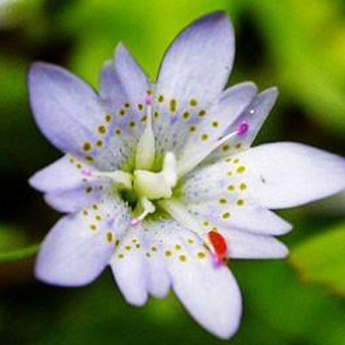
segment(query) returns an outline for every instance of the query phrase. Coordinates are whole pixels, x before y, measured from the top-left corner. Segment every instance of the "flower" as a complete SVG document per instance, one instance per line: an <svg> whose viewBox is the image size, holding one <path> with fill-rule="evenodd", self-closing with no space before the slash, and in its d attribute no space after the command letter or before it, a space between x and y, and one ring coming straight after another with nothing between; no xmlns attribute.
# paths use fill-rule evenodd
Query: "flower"
<svg viewBox="0 0 345 345"><path fill-rule="evenodd" d="M271 88L259 93L254 83L246 82L224 89L233 64L234 48L233 28L224 13L216 12L198 20L182 32L166 52L156 83L151 83L123 45L119 44L115 52L115 59L106 63L101 70L99 95L78 78L59 67L44 63L34 63L28 75L31 106L38 126L51 143L65 153L64 157L34 175L30 181L31 185L44 193L48 204L65 214L50 231L43 243L37 259L35 271L37 278L47 283L63 286L80 286L91 283L109 264L119 288L130 304L140 306L147 302L148 295L163 299L171 287L194 319L208 331L221 338L230 338L238 329L242 311L241 294L235 279L225 263L228 258L284 258L289 250L274 237L290 232L291 225L270 211L300 205L334 194L345 189L345 162L343 158L301 144L282 142L249 148L277 98L277 88Z"/></svg>

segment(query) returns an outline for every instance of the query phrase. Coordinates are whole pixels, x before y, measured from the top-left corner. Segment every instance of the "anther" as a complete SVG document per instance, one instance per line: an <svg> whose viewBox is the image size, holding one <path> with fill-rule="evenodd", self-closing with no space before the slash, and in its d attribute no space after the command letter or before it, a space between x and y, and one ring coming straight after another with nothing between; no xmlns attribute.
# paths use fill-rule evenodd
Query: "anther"
<svg viewBox="0 0 345 345"><path fill-rule="evenodd" d="M242 122L244 123L241 123L238 127L236 132L238 136L242 136L247 133L248 129L249 131L249 126L247 122Z"/></svg>
<svg viewBox="0 0 345 345"><path fill-rule="evenodd" d="M90 168L86 168L81 171L81 172L84 176L91 177L92 175L92 170Z"/></svg>

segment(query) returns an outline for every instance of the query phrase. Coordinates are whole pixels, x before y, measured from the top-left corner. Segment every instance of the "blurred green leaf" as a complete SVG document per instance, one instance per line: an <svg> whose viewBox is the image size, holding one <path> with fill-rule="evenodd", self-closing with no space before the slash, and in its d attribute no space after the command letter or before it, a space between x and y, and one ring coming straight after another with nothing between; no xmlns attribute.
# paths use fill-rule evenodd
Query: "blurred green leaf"
<svg viewBox="0 0 345 345"><path fill-rule="evenodd" d="M300 273L302 279L307 282L324 284L333 291L345 295L345 222L321 234L313 237L309 240L307 240L294 248L291 255L291 261L292 263Z"/></svg>

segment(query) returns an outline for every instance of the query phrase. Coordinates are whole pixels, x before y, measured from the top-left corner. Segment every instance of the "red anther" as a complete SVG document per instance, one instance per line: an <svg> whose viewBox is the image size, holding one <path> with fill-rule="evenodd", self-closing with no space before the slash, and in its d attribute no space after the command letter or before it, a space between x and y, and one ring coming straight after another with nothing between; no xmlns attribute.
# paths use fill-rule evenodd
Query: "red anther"
<svg viewBox="0 0 345 345"><path fill-rule="evenodd" d="M223 236L219 233L215 231L209 231L208 236L209 240L213 247L215 253L216 264L222 264L226 262L227 254L227 245L225 240Z"/></svg>
<svg viewBox="0 0 345 345"><path fill-rule="evenodd" d="M248 131L249 127L248 123L246 122L244 122L240 124L237 129L237 135L241 136L243 135Z"/></svg>

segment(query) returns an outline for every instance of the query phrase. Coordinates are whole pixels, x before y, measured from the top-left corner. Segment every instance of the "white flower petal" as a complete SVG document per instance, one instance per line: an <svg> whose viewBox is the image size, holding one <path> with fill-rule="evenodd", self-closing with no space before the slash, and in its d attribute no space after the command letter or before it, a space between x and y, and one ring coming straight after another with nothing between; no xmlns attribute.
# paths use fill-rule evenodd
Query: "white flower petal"
<svg viewBox="0 0 345 345"><path fill-rule="evenodd" d="M90 87L77 77L60 67L44 63L34 63L31 68L28 76L30 99L34 117L43 134L49 139L51 143L64 152L72 153L79 157L83 157L83 146L84 142L92 141L95 137L97 125L103 119L104 113L99 101L98 97Z"/></svg>
<svg viewBox="0 0 345 345"><path fill-rule="evenodd" d="M284 234L291 230L291 225L261 205L252 197L251 192L254 188L249 180L252 172L246 163L245 157L242 153L231 158L227 158L220 162L197 169L185 177L180 184L180 188L177 192L188 211L198 216L201 224L208 222L214 226L218 226L222 228L230 228L234 227L251 232L266 234L279 235Z"/></svg>
<svg viewBox="0 0 345 345"><path fill-rule="evenodd" d="M245 82L231 87L224 91L217 102L208 110L199 124L195 126L195 130L192 134L189 130L185 134L188 138L187 142L180 155L179 161L188 160L190 156L194 154L196 150L205 150L210 145L221 137L229 132L229 128L251 103L257 91L256 85L250 82Z"/></svg>
<svg viewBox="0 0 345 345"><path fill-rule="evenodd" d="M64 286L79 286L87 284L94 280L102 271L109 262L114 249L115 239L125 230L128 225L129 219L124 207L119 204L113 202L106 206L97 205L97 210L93 208L77 214L63 217L49 232L42 245L37 258L35 270L35 274L38 279L50 284ZM110 209L123 212L111 217L106 216Z"/></svg>
<svg viewBox="0 0 345 345"><path fill-rule="evenodd" d="M220 232L226 240L228 251L228 257L236 259L264 259L285 258L288 254L288 250L286 246L275 238L271 236L262 236L264 235L250 233L233 228L229 230L222 229Z"/></svg>
<svg viewBox="0 0 345 345"><path fill-rule="evenodd" d="M143 247L142 230L130 228L127 233L119 245L111 260L111 268L118 286L128 303L137 306L143 305L147 300L148 295L146 278L147 274L147 270L145 256L145 251Z"/></svg>
<svg viewBox="0 0 345 345"><path fill-rule="evenodd" d="M205 248L202 241L191 232L183 229L175 222L167 222L167 228L171 229L169 234L164 238L165 252L165 256L169 274L172 280L172 287L176 294L193 318L208 331L221 338L226 339L232 336L237 330L239 326L242 309L241 295L237 284L233 276L226 266L218 266L214 264L212 256Z"/></svg>
<svg viewBox="0 0 345 345"><path fill-rule="evenodd" d="M171 283L166 264L164 254L164 244L161 242L164 241L164 233L161 232L164 228L164 223L158 220L154 222L143 221L143 228L145 229L144 236L146 244L147 270L147 287L150 294L157 298L164 298L168 294Z"/></svg>
<svg viewBox="0 0 345 345"><path fill-rule="evenodd" d="M234 52L234 39L232 26L224 13L217 12L202 18L185 29L176 39L168 50L164 58L160 69L155 93L156 99L153 128L156 138L156 149L159 155L174 148L180 148L186 140L190 128L200 122L210 106L218 99L226 83L232 67Z"/></svg>
<svg viewBox="0 0 345 345"><path fill-rule="evenodd" d="M160 70L157 85L157 90L158 94L163 94L167 99L176 98L185 102L191 98L195 98L202 103L208 102L218 96L226 83L231 70L234 56L234 40L233 29L228 19L224 13L216 12L198 20L185 29L174 41L164 57Z"/></svg>
<svg viewBox="0 0 345 345"><path fill-rule="evenodd" d="M29 181L30 185L36 189L42 192L49 192L69 189L74 188L82 184L82 178L86 176L82 176L82 169L77 168L76 164L80 164L74 159L70 155L66 155L43 169L39 171L32 176ZM69 161L73 159L73 162Z"/></svg>
<svg viewBox="0 0 345 345"><path fill-rule="evenodd" d="M324 198L339 192L345 189L345 159L335 155L321 150L304 145L295 143L274 143L259 146L249 150L245 154L245 160L251 173L248 176L248 183L251 187L249 192L261 205L273 209L277 209L293 207Z"/></svg>
<svg viewBox="0 0 345 345"><path fill-rule="evenodd" d="M242 114L242 115L237 118L228 129L227 133L234 133L242 123L247 123L249 127L247 132L243 135L234 137L217 149L205 159L205 163L214 162L222 158L239 152L251 146L252 142L253 142L274 105L278 96L278 92L277 88L269 88L256 96L252 102Z"/></svg>

